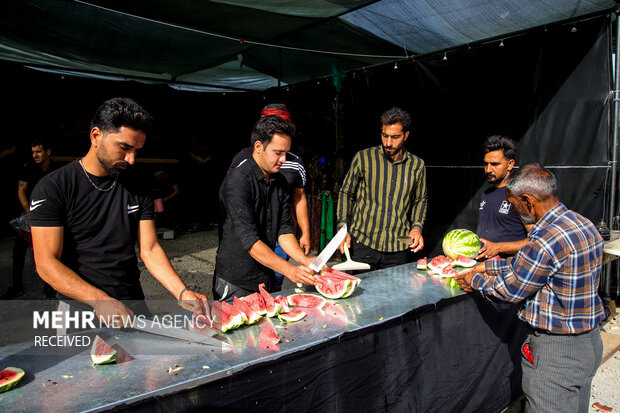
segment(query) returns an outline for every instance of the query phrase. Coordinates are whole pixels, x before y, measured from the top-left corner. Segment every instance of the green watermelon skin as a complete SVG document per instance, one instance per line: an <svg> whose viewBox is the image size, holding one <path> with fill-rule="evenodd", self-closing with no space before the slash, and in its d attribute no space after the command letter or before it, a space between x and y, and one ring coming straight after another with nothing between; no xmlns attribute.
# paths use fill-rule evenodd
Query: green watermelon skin
<svg viewBox="0 0 620 413"><path fill-rule="evenodd" d="M8 367L1 371L0 372L0 393L5 392L15 387L25 374L24 370L14 367Z"/></svg>
<svg viewBox="0 0 620 413"><path fill-rule="evenodd" d="M459 255L474 259L477 255L480 249L480 238L473 232L466 229L456 229L447 233L444 238L442 244L443 253L454 260Z"/></svg>

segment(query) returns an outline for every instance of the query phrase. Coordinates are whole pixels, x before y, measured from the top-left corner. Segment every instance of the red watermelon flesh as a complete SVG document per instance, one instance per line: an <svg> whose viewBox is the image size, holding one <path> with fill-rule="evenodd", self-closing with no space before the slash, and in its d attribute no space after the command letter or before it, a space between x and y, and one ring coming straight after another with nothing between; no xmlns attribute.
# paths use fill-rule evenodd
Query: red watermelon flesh
<svg viewBox="0 0 620 413"><path fill-rule="evenodd" d="M417 263L417 269L426 270L427 268L427 257L425 257L423 258L418 260Z"/></svg>
<svg viewBox="0 0 620 413"><path fill-rule="evenodd" d="M282 313L286 313L290 311L290 310L287 299L285 296L280 295L276 297L275 300L280 306L281 310Z"/></svg>
<svg viewBox="0 0 620 413"><path fill-rule="evenodd" d="M456 272L452 266L445 266L441 271L440 275L443 277L452 277L456 276Z"/></svg>
<svg viewBox="0 0 620 413"><path fill-rule="evenodd" d="M271 320L265 320L260 324L261 328L261 331L259 335L259 345L261 348L265 348L277 351L279 350L277 344L281 341L277 334L274 326Z"/></svg>
<svg viewBox="0 0 620 413"><path fill-rule="evenodd" d="M212 323L211 327L218 329L223 332L233 329L239 326L242 322L241 316L234 316L229 312L224 309L222 302L215 300L212 304L212 310L211 314L212 318Z"/></svg>
<svg viewBox="0 0 620 413"><path fill-rule="evenodd" d="M318 277L326 277L342 279L347 280L351 280L351 285L348 291L347 291L339 298L345 298L350 296L354 292L361 282L360 278L350 275L341 271L331 269L327 269Z"/></svg>
<svg viewBox="0 0 620 413"><path fill-rule="evenodd" d="M266 284L262 283L258 285L260 294L264 301L267 312L267 317L275 317L278 313L280 308L279 304L275 302L275 299L264 289L265 285Z"/></svg>
<svg viewBox="0 0 620 413"><path fill-rule="evenodd" d="M443 255L439 255L431 260L428 264L427 267L429 269L433 272L437 273L441 273L441 270L452 263L452 259Z"/></svg>
<svg viewBox="0 0 620 413"><path fill-rule="evenodd" d="M456 258L452 264L453 266L468 267L472 267L478 263L474 260L468 257L461 255L457 255Z"/></svg>
<svg viewBox="0 0 620 413"><path fill-rule="evenodd" d="M265 305L265 303L260 293L254 293L247 296L241 298L251 309L260 315L266 315L267 311Z"/></svg>
<svg viewBox="0 0 620 413"><path fill-rule="evenodd" d="M247 324L247 318L245 314L237 308L224 301L222 303L222 308L224 312L226 312L230 313L232 317L233 317L238 321L235 321L239 324L236 326L239 326L243 324Z"/></svg>
<svg viewBox="0 0 620 413"><path fill-rule="evenodd" d="M498 255L495 256L488 259L489 261L492 260L499 260L502 258Z"/></svg>
<svg viewBox="0 0 620 413"><path fill-rule="evenodd" d="M262 316L258 314L249 307L248 304L243 301L237 297L234 297L233 302L233 307L239 310L245 314L247 320L247 324L253 324L260 320Z"/></svg>
<svg viewBox="0 0 620 413"><path fill-rule="evenodd" d="M346 293L351 289L351 280L345 279L341 279L336 277L322 276L317 276L315 279L316 283L315 287L318 292L326 298L335 299L342 297Z"/></svg>
<svg viewBox="0 0 620 413"><path fill-rule="evenodd" d="M287 296L288 304L295 307L316 308L321 309L326 305L326 300L318 295L310 294L295 294Z"/></svg>

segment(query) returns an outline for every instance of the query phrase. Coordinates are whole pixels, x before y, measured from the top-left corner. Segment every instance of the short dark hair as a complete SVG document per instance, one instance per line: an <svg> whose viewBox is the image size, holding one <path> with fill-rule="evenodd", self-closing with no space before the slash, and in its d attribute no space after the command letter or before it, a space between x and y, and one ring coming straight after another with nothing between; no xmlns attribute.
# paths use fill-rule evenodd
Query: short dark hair
<svg viewBox="0 0 620 413"><path fill-rule="evenodd" d="M500 150L503 152L504 157L508 160L515 160L518 152L517 144L511 139L504 136L498 135L494 135L487 138L486 139L483 145L483 150L484 154L495 151Z"/></svg>
<svg viewBox="0 0 620 413"><path fill-rule="evenodd" d="M43 150L47 150L51 149L51 148L47 139L40 137L35 137L30 140L30 146L33 148L38 146L42 146Z"/></svg>
<svg viewBox="0 0 620 413"><path fill-rule="evenodd" d="M117 132L123 126L148 133L152 126L153 120L152 116L132 99L119 97L107 100L98 108L90 124L90 129L97 127L104 132Z"/></svg>
<svg viewBox="0 0 620 413"><path fill-rule="evenodd" d="M410 114L406 111L398 107L394 107L384 112L381 116L382 125L392 125L398 123L402 125L403 132L408 131L411 125L411 118Z"/></svg>
<svg viewBox="0 0 620 413"><path fill-rule="evenodd" d="M283 134L292 137L295 133L295 128L294 124L283 119L277 116L266 116L259 119L254 125L251 136L251 143L253 146L256 141L260 141L266 147L271 141L274 134Z"/></svg>
<svg viewBox="0 0 620 413"><path fill-rule="evenodd" d="M518 197L526 193L532 195L538 199L544 201L552 197L557 197L557 182L554 174L539 164L533 163L522 167L513 169L509 175L507 181L507 188L513 196Z"/></svg>

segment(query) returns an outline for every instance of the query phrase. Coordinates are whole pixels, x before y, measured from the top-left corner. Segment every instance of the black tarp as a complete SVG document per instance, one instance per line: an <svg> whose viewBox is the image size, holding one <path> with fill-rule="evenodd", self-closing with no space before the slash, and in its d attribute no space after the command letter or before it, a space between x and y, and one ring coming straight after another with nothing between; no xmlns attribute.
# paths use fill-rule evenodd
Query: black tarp
<svg viewBox="0 0 620 413"><path fill-rule="evenodd" d="M479 412L498 412L521 395L520 346L525 336L525 325L516 319L516 305L490 303L476 293L440 301L436 307L429 306L414 310L398 318L367 328L342 335L311 348L236 372L225 378L167 396L148 400L125 407L134 412L202 411L261 412Z"/></svg>

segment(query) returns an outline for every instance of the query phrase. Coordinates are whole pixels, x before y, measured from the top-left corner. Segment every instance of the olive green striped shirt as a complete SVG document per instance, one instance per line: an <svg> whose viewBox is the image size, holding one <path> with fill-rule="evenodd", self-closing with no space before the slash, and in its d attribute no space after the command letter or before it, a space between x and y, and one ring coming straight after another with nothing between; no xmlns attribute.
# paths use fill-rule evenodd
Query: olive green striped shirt
<svg viewBox="0 0 620 413"><path fill-rule="evenodd" d="M412 229L417 228L422 230L426 215L427 199L426 177L424 161L404 149L404 155L399 161L392 163L385 156L381 145L360 151L354 157L350 168L345 178L340 192L337 213L338 227L346 223L350 234L362 244L381 252L395 252L407 249L406 245L395 238L401 236L407 236Z"/></svg>

